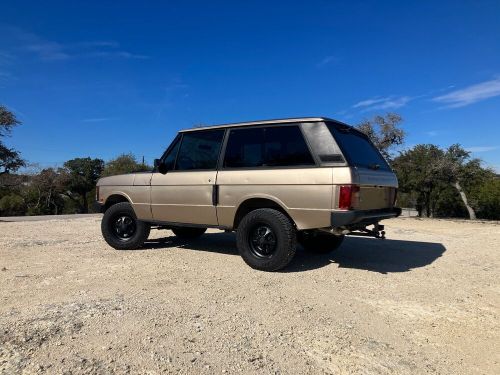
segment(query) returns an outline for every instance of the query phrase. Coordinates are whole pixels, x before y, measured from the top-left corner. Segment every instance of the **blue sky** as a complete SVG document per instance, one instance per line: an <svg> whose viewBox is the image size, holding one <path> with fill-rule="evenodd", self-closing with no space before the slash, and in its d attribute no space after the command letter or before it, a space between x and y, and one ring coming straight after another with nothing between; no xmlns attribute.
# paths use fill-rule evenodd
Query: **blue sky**
<svg viewBox="0 0 500 375"><path fill-rule="evenodd" d="M60 165L70 158L88 156L110 159L120 153L131 152L150 161L161 154L177 130L199 124L211 124L260 119L302 116L327 116L355 124L366 118L389 111L400 113L405 119L404 126L408 133L407 146L425 142L445 146L458 142L500 171L500 1L314 1L300 2L270 1L228 2L153 1L149 2L115 1L15 1L2 3L0 17L0 102L15 111L23 123L5 143L21 151L25 158L42 166Z"/></svg>

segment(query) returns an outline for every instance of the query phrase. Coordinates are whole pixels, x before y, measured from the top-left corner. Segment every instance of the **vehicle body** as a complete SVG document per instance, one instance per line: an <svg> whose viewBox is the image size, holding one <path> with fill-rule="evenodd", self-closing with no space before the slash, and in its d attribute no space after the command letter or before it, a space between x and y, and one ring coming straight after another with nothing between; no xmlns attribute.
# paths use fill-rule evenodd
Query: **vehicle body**
<svg viewBox="0 0 500 375"><path fill-rule="evenodd" d="M379 152L364 134L341 122L320 117L260 121L181 130L161 158L156 160L154 171L101 178L97 185L97 202L104 213L118 203L128 204L132 211L129 219L147 227L168 228L186 237L199 236L207 227L237 232L240 254L243 246L250 247L257 260L243 258L254 268L272 270L283 267L293 256L295 249L285 251L287 260L268 249L280 247L276 232L284 228L271 228L268 222L283 222L291 236L285 247L294 247L297 238L305 247L329 250L339 245L344 235L354 232L377 236L384 235L378 221L400 215L400 210L394 206L398 184L396 176ZM140 247L147 237L144 233L137 241L131 240L132 233L115 241L111 237L126 226L110 223L120 217L107 218L105 213L103 228L106 240L115 248ZM265 210L253 221L262 223L259 236L258 226L244 236L241 224L247 225L245 218L256 210ZM269 251L253 251L255 246ZM366 229L373 224L375 229Z"/></svg>

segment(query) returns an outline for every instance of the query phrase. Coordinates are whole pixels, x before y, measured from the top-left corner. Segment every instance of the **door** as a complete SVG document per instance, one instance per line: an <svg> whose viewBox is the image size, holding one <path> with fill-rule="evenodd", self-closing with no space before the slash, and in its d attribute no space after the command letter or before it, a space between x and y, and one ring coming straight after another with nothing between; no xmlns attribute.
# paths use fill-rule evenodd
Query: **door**
<svg viewBox="0 0 500 375"><path fill-rule="evenodd" d="M298 125L271 125L262 127L235 128L228 131L227 141L224 159L217 177L220 204L216 207L220 226L232 227L239 205L250 199L264 199L273 201L285 209L300 229L324 227L330 225L332 190L332 168L317 168L313 157Z"/></svg>
<svg viewBox="0 0 500 375"><path fill-rule="evenodd" d="M224 134L224 129L192 131L183 133L172 145L163 158L163 162L168 166L167 174L153 173L151 181L151 206L153 219L157 221L190 224L211 225L218 225L214 196L215 185L217 176L217 164Z"/></svg>

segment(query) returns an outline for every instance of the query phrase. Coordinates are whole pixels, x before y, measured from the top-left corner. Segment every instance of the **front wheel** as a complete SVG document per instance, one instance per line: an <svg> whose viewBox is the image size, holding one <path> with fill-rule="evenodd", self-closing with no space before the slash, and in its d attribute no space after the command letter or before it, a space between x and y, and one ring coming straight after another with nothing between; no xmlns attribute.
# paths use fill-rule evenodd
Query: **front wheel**
<svg viewBox="0 0 500 375"><path fill-rule="evenodd" d="M305 250L315 253L323 254L331 252L339 248L343 241L345 236L341 235L339 236L323 232L317 231L304 231L298 233L298 242L303 246Z"/></svg>
<svg viewBox="0 0 500 375"><path fill-rule="evenodd" d="M106 242L112 247L119 250L128 250L140 248L148 238L150 231L150 224L142 221L138 220L132 207L129 202L122 202L111 206L104 214L101 224L101 231Z"/></svg>
<svg viewBox="0 0 500 375"><path fill-rule="evenodd" d="M284 267L289 264L296 252L296 231L290 219L282 213L276 210L267 208L253 210L245 216L241 221L237 230L237 246L240 254L245 262L252 268L265 271L275 271Z"/></svg>

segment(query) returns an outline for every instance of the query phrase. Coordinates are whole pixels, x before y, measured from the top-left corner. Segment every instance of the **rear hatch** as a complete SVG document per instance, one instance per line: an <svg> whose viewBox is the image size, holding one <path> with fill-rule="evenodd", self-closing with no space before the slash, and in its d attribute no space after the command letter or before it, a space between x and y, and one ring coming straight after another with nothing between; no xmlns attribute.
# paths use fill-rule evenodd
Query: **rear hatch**
<svg viewBox="0 0 500 375"><path fill-rule="evenodd" d="M352 167L352 184L356 185L352 192L351 209L364 210L376 210L394 207L398 184L396 176L381 154L366 135L351 127L340 123L328 122L327 126L335 140L348 164Z"/></svg>

